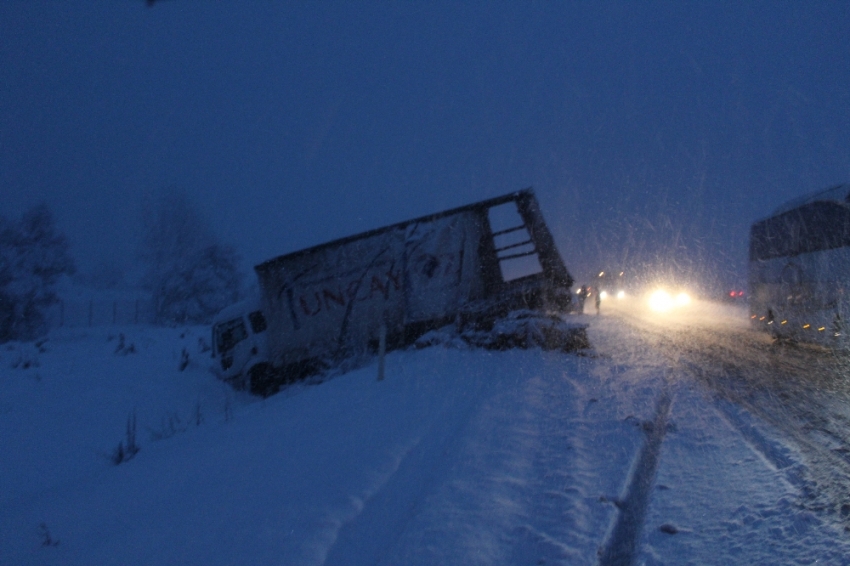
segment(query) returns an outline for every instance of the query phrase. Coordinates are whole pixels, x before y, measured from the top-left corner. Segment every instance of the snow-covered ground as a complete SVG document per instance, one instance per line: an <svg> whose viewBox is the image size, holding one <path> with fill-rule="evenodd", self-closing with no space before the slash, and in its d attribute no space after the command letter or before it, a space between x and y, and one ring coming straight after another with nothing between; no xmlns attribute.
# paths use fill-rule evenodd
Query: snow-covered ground
<svg viewBox="0 0 850 566"><path fill-rule="evenodd" d="M590 564L611 559L611 548L633 546L637 564L842 564L850 554L850 540L841 525L801 504L805 463L779 434L740 407L708 396L696 383L671 375L669 359L648 346L641 333L615 316L585 316L594 350L586 356L536 350L493 352L436 347L390 353L384 381L378 382L372 365L313 386L297 385L263 401L229 389L208 372L209 354L200 350L207 328L169 329L140 326L55 330L41 347L16 343L0 346L0 564ZM117 466L111 459L134 414L139 453ZM720 309L713 316L717 325L746 326L735 309ZM643 528L624 528L622 518L633 508ZM660 448L654 460L647 448L654 439ZM180 371L183 349L189 353L189 366ZM765 458L765 445L780 457Z"/></svg>

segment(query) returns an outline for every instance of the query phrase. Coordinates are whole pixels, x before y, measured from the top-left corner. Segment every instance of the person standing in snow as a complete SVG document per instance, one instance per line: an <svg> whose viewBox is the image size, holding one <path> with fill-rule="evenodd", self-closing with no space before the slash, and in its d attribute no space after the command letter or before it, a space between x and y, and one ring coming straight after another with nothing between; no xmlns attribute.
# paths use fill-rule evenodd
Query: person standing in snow
<svg viewBox="0 0 850 566"><path fill-rule="evenodd" d="M596 314L598 315L600 314L601 302L601 294L598 288L594 288L595 294L595 302Z"/></svg>
<svg viewBox="0 0 850 566"><path fill-rule="evenodd" d="M578 306L577 310L578 314L583 314L584 306L585 301L589 294L589 288L583 284L580 288L577 294Z"/></svg>

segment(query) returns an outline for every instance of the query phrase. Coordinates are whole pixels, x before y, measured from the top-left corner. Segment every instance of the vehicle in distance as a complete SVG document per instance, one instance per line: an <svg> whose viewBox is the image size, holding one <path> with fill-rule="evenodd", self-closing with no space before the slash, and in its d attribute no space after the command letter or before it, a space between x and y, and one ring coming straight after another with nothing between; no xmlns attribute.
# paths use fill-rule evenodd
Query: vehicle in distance
<svg viewBox="0 0 850 566"><path fill-rule="evenodd" d="M749 257L749 300L751 320L756 327L769 332L776 337L818 343L832 347L846 346L844 323L850 311L850 206L850 186L844 183L785 204L768 217L754 223L751 227Z"/></svg>
<svg viewBox="0 0 850 566"><path fill-rule="evenodd" d="M626 280L625 271L621 270L603 270L598 273L594 286L599 294L601 300L605 300L613 298L622 299L626 297Z"/></svg>

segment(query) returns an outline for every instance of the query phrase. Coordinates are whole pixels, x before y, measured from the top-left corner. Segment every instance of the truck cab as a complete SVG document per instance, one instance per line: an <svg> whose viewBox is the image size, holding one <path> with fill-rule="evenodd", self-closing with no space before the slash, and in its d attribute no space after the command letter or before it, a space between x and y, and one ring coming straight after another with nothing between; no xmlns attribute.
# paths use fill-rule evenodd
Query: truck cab
<svg viewBox="0 0 850 566"><path fill-rule="evenodd" d="M216 361L213 365L214 370L220 379L232 384L236 389L244 389L250 386L252 375L258 373L265 373L269 366L269 358L267 334L267 322L260 308L258 299L251 299L230 306L220 312L212 323L212 356Z"/></svg>

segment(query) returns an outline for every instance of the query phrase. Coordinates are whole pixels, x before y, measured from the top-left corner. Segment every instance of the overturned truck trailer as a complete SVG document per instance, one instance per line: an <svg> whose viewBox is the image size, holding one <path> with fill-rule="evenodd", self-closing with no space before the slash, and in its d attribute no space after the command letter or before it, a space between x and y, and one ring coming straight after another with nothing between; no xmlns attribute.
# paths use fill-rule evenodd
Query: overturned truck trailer
<svg viewBox="0 0 850 566"><path fill-rule="evenodd" d="M572 279L558 253L531 188L462 207L381 228L275 258L255 267L261 292L260 307L267 322L268 365L250 375L252 391L265 392L279 384L298 379L364 351L376 349L381 331L385 333L387 348L406 346L428 331L450 323L487 325L514 309L568 310Z"/></svg>

